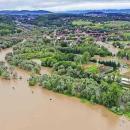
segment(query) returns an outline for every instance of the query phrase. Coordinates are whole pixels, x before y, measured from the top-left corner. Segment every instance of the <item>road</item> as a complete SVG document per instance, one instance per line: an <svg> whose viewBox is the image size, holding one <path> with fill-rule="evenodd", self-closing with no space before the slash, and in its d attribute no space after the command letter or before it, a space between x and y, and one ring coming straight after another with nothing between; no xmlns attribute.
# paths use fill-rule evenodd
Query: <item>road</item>
<svg viewBox="0 0 130 130"><path fill-rule="evenodd" d="M108 44L104 42L98 41L97 40L96 44L104 47L108 49L108 51L112 53L113 55L117 55L117 54L119 50L119 49L114 47L112 44L108 43Z"/></svg>

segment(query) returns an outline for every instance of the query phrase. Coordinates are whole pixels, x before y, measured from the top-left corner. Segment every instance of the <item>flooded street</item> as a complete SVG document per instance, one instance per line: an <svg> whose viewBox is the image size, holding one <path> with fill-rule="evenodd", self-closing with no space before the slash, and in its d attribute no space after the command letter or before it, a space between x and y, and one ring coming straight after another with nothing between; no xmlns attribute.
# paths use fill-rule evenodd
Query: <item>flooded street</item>
<svg viewBox="0 0 130 130"><path fill-rule="evenodd" d="M18 76L24 77L20 80L9 80L11 81L0 79L0 130L130 130L130 122L126 118L117 116L109 111L105 108L101 106L97 105L87 105L83 103L81 103L79 99L72 97L70 97L59 94L37 87L30 88L28 85L27 80L29 76L25 71L21 71L20 69L16 69ZM4 58L7 53L12 51L12 49L7 49L0 52L0 61L4 61ZM45 69L45 73L47 73L47 69L42 68L42 74L44 70Z"/></svg>

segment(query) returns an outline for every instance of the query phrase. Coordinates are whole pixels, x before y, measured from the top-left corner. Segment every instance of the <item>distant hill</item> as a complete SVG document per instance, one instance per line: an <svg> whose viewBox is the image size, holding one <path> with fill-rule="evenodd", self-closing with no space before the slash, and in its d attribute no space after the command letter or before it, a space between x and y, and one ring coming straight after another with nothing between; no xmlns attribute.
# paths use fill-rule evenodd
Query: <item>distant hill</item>
<svg viewBox="0 0 130 130"><path fill-rule="evenodd" d="M110 9L106 10L77 10L67 11L64 13L75 14L93 14L91 13L96 14L109 13L119 13L126 14L130 14L130 9L119 9L121 10L113 9Z"/></svg>
<svg viewBox="0 0 130 130"><path fill-rule="evenodd" d="M3 11L0 11L0 15L40 15L53 13L48 11L43 10L31 11L27 10L23 10L19 11L15 10L9 11L11 10L7 10Z"/></svg>

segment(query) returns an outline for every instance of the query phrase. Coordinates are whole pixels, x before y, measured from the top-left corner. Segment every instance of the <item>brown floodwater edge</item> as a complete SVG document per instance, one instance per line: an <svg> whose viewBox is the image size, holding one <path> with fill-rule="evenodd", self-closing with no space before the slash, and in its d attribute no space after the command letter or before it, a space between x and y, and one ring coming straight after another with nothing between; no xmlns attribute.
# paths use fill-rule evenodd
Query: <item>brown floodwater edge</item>
<svg viewBox="0 0 130 130"><path fill-rule="evenodd" d="M130 130L130 121L126 118L123 116L119 116L113 113L104 107L99 105L96 105L81 103L81 100L75 97L71 97L61 94L55 93L37 86L35 87L29 87L28 84L27 79L29 78L29 74L27 72L17 68L15 70L19 76L23 77L22 78L21 80L8 80L0 79L0 130L82 130L80 129L87 130ZM8 49L5 49L7 50L0 52L0 60L4 60L5 55L12 50ZM48 73L47 68L43 68L42 73Z"/></svg>
<svg viewBox="0 0 130 130"><path fill-rule="evenodd" d="M69 97L65 95L60 94L37 87L30 88L27 84L24 79L20 80L14 80L8 81L0 79L0 101L1 105L0 112L0 129L3 130L44 130L42 129L49 130L67 130L65 129L72 130L78 130L82 129L91 130L129 130L130 128L130 121L126 119L126 118L122 116L120 117L106 109L105 107L98 105L87 104L81 103L80 99L73 97Z"/></svg>

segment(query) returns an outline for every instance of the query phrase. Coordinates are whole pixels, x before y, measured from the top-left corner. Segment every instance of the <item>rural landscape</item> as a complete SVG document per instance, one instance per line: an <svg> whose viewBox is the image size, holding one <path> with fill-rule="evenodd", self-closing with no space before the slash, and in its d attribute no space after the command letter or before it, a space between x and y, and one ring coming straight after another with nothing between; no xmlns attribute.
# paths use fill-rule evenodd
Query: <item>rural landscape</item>
<svg viewBox="0 0 130 130"><path fill-rule="evenodd" d="M114 9L107 9L105 10L89 10L57 12L41 10L33 11L23 10L19 11L15 10L10 11L8 10L0 11L0 100L1 104L0 113L0 129L3 130L61 130L78 130L82 129L89 130L130 130L130 9L122 9L118 10Z"/></svg>

